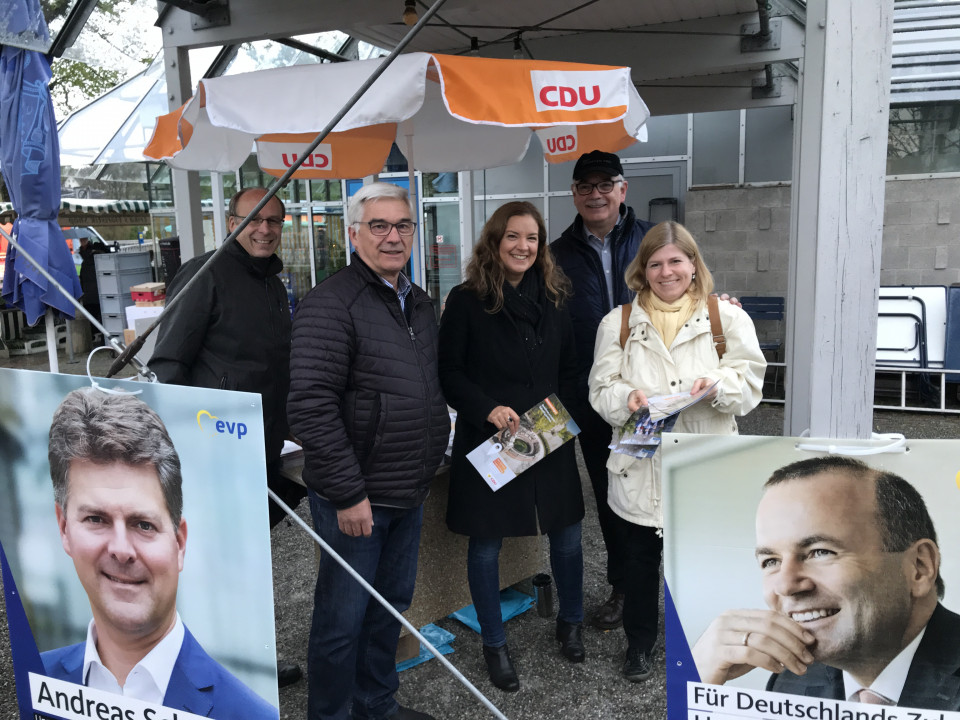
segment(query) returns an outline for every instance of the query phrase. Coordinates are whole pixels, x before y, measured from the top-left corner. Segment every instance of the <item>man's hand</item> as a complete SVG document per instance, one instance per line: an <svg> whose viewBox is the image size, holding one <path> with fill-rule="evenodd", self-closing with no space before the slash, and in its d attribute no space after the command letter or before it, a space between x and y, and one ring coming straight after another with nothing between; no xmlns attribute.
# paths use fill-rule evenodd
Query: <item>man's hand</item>
<svg viewBox="0 0 960 720"><path fill-rule="evenodd" d="M727 302L739 308L742 308L742 303L736 297L732 297L725 293L720 295L719 294L719 299Z"/></svg>
<svg viewBox="0 0 960 720"><path fill-rule="evenodd" d="M648 400L644 393L640 389L635 389L628 395L628 409L631 414L637 411L641 407L649 405Z"/></svg>
<svg viewBox="0 0 960 720"><path fill-rule="evenodd" d="M810 649L815 640L814 636L791 619L769 610L730 610L715 619L695 644L692 652L702 683L723 684L758 667L777 674L785 668L798 675L804 674L808 666L814 659Z"/></svg>
<svg viewBox="0 0 960 720"><path fill-rule="evenodd" d="M367 498L352 507L337 511L339 530L346 535L353 537L369 537L372 533L373 521L371 505Z"/></svg>

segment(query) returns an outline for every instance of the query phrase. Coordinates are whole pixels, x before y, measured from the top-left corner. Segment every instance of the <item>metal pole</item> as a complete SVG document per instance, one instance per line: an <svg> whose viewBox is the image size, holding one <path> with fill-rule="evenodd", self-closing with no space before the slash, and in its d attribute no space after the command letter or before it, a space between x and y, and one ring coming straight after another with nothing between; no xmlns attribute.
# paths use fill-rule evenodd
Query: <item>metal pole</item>
<svg viewBox="0 0 960 720"><path fill-rule="evenodd" d="M123 367L128 361L143 345L147 338L161 322L163 316L170 307L175 305L212 263L216 261L225 248L267 204L318 146L392 63L446 1L436 0L423 16L346 103L314 140L300 155L297 161L279 178L270 186L262 199L238 225L222 244L186 284L177 296L168 303L161 314L151 323L149 327L128 346L114 362L108 372L106 377L111 377Z"/></svg>
<svg viewBox="0 0 960 720"><path fill-rule="evenodd" d="M361 586L430 651L472 694L500 720L508 720L496 706L466 678L405 618L319 536L315 531L272 491L268 488L268 495L288 516L298 524L313 538L315 542L352 576Z"/></svg>

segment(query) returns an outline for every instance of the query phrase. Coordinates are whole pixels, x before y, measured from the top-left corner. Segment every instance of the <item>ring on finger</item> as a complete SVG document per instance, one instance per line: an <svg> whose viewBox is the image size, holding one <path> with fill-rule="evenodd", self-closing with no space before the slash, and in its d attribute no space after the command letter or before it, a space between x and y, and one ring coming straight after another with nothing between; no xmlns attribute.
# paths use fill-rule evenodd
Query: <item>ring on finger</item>
<svg viewBox="0 0 960 720"><path fill-rule="evenodd" d="M744 646L748 646L748 640L750 635L752 634L751 631L746 631L748 632L745 632L742 638L741 644Z"/></svg>

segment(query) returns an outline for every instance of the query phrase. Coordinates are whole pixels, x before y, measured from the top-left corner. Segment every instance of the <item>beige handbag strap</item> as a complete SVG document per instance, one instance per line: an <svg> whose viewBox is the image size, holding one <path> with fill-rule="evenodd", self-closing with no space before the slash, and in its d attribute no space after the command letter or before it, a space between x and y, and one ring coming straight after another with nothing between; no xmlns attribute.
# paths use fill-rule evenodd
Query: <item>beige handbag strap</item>
<svg viewBox="0 0 960 720"><path fill-rule="evenodd" d="M722 359L726 349L725 338L720 319L718 299L715 294L708 295L708 307L711 330L713 340L719 359Z"/></svg>
<svg viewBox="0 0 960 720"><path fill-rule="evenodd" d="M620 335L620 343L621 349L624 349L628 338L629 338L629 327L628 323L631 310L631 303L621 305L622 317Z"/></svg>

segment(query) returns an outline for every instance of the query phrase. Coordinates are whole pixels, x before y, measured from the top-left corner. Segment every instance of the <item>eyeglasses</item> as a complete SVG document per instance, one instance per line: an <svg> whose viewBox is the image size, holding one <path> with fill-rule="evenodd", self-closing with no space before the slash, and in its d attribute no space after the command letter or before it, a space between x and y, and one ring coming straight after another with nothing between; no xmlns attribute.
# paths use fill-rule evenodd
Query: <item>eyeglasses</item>
<svg viewBox="0 0 960 720"><path fill-rule="evenodd" d="M279 230L283 225L284 221L280 218L264 218L260 216L257 216L249 220L248 227L256 228L260 226L265 222L270 230ZM242 220L244 216L233 215L231 216Z"/></svg>
<svg viewBox="0 0 960 720"><path fill-rule="evenodd" d="M392 223L381 220L375 220L373 221L357 223L358 225L363 224L367 225L372 235L381 237L389 235L392 229L395 228L400 236L408 237L413 235L416 229L417 223L410 221L401 221L397 223Z"/></svg>
<svg viewBox="0 0 960 720"><path fill-rule="evenodd" d="M622 182L622 180L609 180L596 183L580 182L574 184L574 188L577 194L583 196L590 195L595 187L601 194L608 194L612 192L616 184Z"/></svg>

